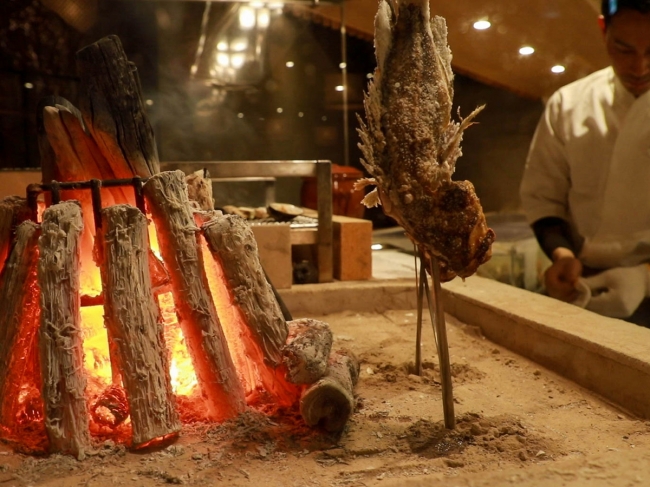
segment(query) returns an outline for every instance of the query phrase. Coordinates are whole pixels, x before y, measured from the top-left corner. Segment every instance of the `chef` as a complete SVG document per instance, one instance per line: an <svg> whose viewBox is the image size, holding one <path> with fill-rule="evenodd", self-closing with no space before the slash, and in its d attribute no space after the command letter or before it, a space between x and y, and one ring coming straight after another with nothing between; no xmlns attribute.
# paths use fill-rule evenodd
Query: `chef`
<svg viewBox="0 0 650 487"><path fill-rule="evenodd" d="M650 326L650 169L650 0L604 0L599 20L611 66L561 88L550 97L531 144L521 187L522 206L542 248L553 261L545 275L545 284L549 296L568 302L573 302L604 315L626 319L641 325Z"/></svg>

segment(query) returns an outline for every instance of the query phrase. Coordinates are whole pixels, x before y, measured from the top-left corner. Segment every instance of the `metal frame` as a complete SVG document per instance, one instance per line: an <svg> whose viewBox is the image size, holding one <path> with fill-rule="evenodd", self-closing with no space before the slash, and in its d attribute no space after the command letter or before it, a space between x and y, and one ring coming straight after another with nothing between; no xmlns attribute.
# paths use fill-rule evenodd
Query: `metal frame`
<svg viewBox="0 0 650 487"><path fill-rule="evenodd" d="M331 282L333 278L333 269L332 176L331 160L278 160L268 161L257 160L253 161L197 161L161 162L161 170L180 170L187 174L202 169L207 169L212 179L226 179L260 177L316 177L317 191L318 228L317 233L317 251L319 282Z"/></svg>

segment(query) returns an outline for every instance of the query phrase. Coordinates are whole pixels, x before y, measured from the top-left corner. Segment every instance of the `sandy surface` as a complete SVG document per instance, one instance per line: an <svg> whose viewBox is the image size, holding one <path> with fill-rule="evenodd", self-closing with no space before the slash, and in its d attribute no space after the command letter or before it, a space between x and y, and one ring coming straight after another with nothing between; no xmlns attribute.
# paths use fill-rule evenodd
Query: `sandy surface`
<svg viewBox="0 0 650 487"><path fill-rule="evenodd" d="M157 451L136 454L110 442L100 445L96 455L81 462L64 456L33 457L16 454L6 445L0 443L0 486L96 486L119 485L147 486L167 484L282 487L305 486L450 486L476 487L504 485L533 486L650 486L650 460L646 460L650 437L650 423L637 420L568 381L484 339L476 329L447 318L453 374L457 429L451 433L442 427L442 407L433 336L429 322L425 320L424 343L425 370L422 377L411 375L414 353L415 311L393 311L381 314L342 313L319 318L331 324L337 345L354 351L361 360L361 377L356 389L358 408L341 436L330 436L308 429L292 413L270 417L254 411L223 425L197 424L186 426L177 443Z"/></svg>

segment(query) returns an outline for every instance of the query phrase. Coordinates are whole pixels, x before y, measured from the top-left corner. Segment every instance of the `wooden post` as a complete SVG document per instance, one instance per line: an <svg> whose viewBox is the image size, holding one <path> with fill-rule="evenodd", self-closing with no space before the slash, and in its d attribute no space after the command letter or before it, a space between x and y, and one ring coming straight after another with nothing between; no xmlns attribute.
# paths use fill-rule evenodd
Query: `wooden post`
<svg viewBox="0 0 650 487"><path fill-rule="evenodd" d="M77 54L77 60L81 81L80 91L82 92L80 107L85 123L104 156L115 171L118 178L128 178L136 175L146 177L159 172L159 163L153 130L146 115L142 101L137 73L132 63L128 62L118 36L108 36L80 50Z"/></svg>
<svg viewBox="0 0 650 487"><path fill-rule="evenodd" d="M39 291L36 281L36 269L38 257L38 246L39 226L32 222L24 222L17 228L15 244L4 269L0 275L0 347L0 423L9 427L13 426L19 389L22 384L24 372L28 366L27 359L34 355L29 353L34 341L34 337L38 328L39 309L38 296Z"/></svg>
<svg viewBox="0 0 650 487"><path fill-rule="evenodd" d="M327 323L312 319L304 318L288 322L289 333L286 344L283 350L283 359L288 369L287 378L290 382L297 384L311 384L317 381L326 373L333 339L333 335Z"/></svg>
<svg viewBox="0 0 650 487"><path fill-rule="evenodd" d="M117 362L127 395L133 430L133 444L137 446L178 432L182 428L174 407L175 401L172 390L168 363L159 308L153 294L146 251L149 247L146 218L137 208L126 205L118 205L102 210L102 226L98 232L98 265L100 266L104 293L104 316L109 339L114 344L118 358Z"/></svg>
<svg viewBox="0 0 650 487"><path fill-rule="evenodd" d="M244 391L239 381L209 289L197 235L198 229L195 225L188 197L184 174L180 171L160 173L152 177L144 186L144 193L156 227L161 254L169 272L175 305L181 327L192 358L196 374L204 396L207 400L210 416L217 420L224 420L235 416L245 410Z"/></svg>
<svg viewBox="0 0 650 487"><path fill-rule="evenodd" d="M39 340L43 400L45 407L45 424L52 452L70 453L80 459L91 449L88 413L85 396L86 380L83 363L83 354L79 307L80 303L79 274L80 252L80 239L83 228L81 211L78 202L64 202L45 209L39 242L38 282L41 289L41 320Z"/></svg>
<svg viewBox="0 0 650 487"><path fill-rule="evenodd" d="M355 403L353 393L353 389L358 379L359 373L359 362L350 352L338 351L331 354L326 375L304 391L300 401L300 412L306 424L310 426L320 425L326 430L332 432L341 431L354 410Z"/></svg>

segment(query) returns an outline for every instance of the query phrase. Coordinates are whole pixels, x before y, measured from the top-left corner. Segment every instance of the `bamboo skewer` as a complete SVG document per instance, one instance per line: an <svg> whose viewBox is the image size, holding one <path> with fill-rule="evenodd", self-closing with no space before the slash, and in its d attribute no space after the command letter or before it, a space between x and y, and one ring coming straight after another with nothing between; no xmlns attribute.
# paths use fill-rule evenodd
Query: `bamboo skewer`
<svg viewBox="0 0 650 487"><path fill-rule="evenodd" d="M428 308L434 334L439 361L441 380L444 422L447 429L455 429L455 420L450 361L446 331L446 326L442 301L439 264L437 258L431 257L429 270L433 281L433 287L429 289L425 260L420 250L416 248L415 270L417 285L417 313L415 371L416 375L422 375L422 356L421 352L422 332L423 296L426 295Z"/></svg>
<svg viewBox="0 0 650 487"><path fill-rule="evenodd" d="M442 391L444 422L447 429L455 429L455 420L453 396L450 361L443 305L442 298L439 263L437 257L431 256L430 267L433 283L431 295L431 300L429 306L433 300L435 312L434 328L437 340Z"/></svg>

